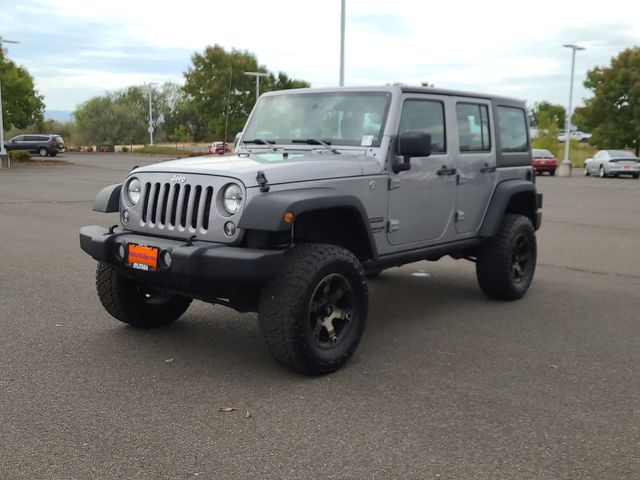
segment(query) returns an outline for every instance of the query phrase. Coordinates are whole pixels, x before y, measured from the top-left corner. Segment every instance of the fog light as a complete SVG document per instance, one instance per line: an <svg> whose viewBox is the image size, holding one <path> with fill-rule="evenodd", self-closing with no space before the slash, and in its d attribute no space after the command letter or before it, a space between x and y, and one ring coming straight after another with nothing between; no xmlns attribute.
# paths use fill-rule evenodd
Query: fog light
<svg viewBox="0 0 640 480"><path fill-rule="evenodd" d="M122 261L125 259L126 251L125 247L122 243L118 243L116 246L116 255L118 260Z"/></svg>
<svg viewBox="0 0 640 480"><path fill-rule="evenodd" d="M129 212L126 210L124 210L121 215L121 219L123 224L127 224L129 220Z"/></svg>
<svg viewBox="0 0 640 480"><path fill-rule="evenodd" d="M232 236L236 233L236 225L231 221L227 221L224 225L224 232L227 236L231 237Z"/></svg>
<svg viewBox="0 0 640 480"><path fill-rule="evenodd" d="M171 266L172 261L172 257L170 252L165 250L161 254L161 255L160 259L163 267L167 269L169 269Z"/></svg>

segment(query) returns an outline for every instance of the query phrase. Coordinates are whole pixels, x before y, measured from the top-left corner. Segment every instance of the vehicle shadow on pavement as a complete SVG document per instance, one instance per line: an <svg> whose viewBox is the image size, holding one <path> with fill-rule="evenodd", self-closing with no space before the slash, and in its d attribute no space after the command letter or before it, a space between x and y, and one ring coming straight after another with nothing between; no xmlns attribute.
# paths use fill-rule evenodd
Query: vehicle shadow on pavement
<svg viewBox="0 0 640 480"><path fill-rule="evenodd" d="M272 359L262 339L255 313L241 314L220 306L213 306L195 301L182 318L169 327L149 330L141 330L115 323L106 338L102 337L101 342L108 342L110 349L126 356L136 356L136 363L167 362L188 368L180 368L180 376L188 378L204 375L216 375L220 372L232 372L255 376L281 376L285 371L278 367ZM417 334L425 334L425 329L432 330L448 320L459 311L485 307L492 304L482 294L477 286L474 275L467 272L440 270L432 276L413 276L414 269L394 269L369 282L370 298L368 323L363 340L363 345L390 342L400 345ZM473 322L473 316L463 320Z"/></svg>

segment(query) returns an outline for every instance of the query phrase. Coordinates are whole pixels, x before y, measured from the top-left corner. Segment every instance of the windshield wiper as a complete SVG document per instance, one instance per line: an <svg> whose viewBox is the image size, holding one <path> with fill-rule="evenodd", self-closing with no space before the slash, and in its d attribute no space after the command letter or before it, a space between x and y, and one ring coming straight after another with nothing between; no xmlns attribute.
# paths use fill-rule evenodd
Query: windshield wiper
<svg viewBox="0 0 640 480"><path fill-rule="evenodd" d="M261 139L259 138L255 138L257 139L246 140L242 140L242 142L240 143L247 144L252 144L267 145L271 145L275 144L275 141Z"/></svg>
<svg viewBox="0 0 640 480"><path fill-rule="evenodd" d="M331 146L330 142L325 141L313 138L309 138L305 139L292 139L291 142L295 144L301 144L318 145L322 146L326 148L330 151L335 154L341 154L338 150Z"/></svg>

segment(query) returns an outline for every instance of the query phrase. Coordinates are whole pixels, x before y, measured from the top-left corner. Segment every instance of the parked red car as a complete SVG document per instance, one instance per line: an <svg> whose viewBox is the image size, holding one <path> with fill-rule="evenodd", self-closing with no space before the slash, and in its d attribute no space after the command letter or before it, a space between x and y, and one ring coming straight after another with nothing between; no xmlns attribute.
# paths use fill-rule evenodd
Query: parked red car
<svg viewBox="0 0 640 480"><path fill-rule="evenodd" d="M555 175L555 172L557 168L557 160L552 153L547 150L543 149L532 149L532 165L537 175L547 172L551 175Z"/></svg>
<svg viewBox="0 0 640 480"><path fill-rule="evenodd" d="M208 152L209 154L213 154L222 155L225 153L230 153L231 151L228 144L224 144L223 142L213 142L209 147Z"/></svg>

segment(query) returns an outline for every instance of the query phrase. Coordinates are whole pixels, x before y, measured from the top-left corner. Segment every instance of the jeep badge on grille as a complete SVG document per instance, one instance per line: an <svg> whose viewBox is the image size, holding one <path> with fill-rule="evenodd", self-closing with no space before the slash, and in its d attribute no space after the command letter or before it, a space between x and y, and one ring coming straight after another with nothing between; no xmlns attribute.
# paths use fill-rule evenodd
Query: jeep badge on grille
<svg viewBox="0 0 640 480"><path fill-rule="evenodd" d="M185 183L186 181L186 177L182 175L176 175L178 174L174 175L173 175L170 180L173 183Z"/></svg>

